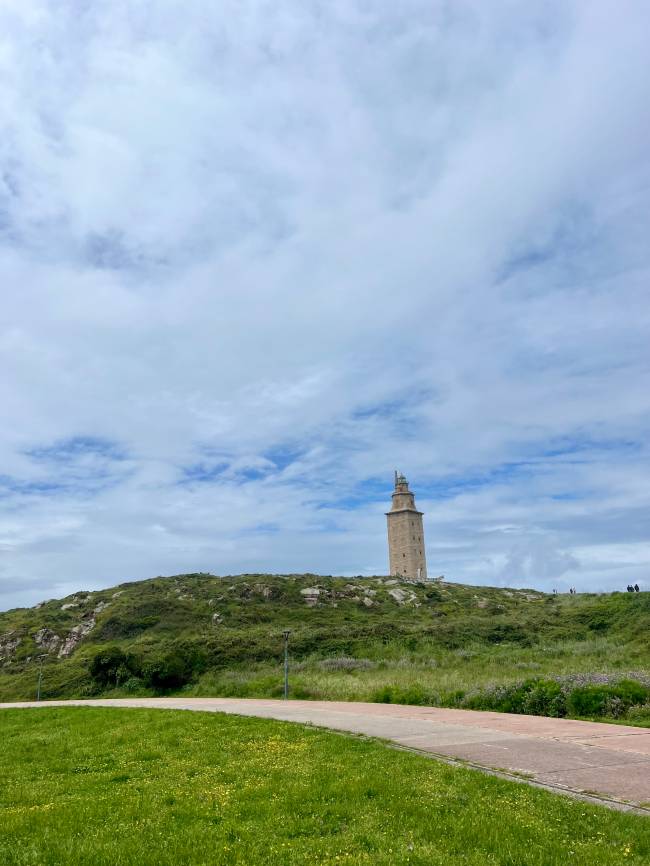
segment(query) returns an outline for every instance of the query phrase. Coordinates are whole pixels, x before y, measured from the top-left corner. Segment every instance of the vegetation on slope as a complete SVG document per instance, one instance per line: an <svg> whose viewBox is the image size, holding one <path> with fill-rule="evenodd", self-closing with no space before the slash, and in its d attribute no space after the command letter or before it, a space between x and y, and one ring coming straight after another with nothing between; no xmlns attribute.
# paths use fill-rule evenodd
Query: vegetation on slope
<svg viewBox="0 0 650 866"><path fill-rule="evenodd" d="M279 722L198 713L152 710L68 708L0 711L0 727L5 748L0 751L0 823L0 861L7 866L76 866L211 864L388 864L540 866L608 866L649 862L650 832L646 818L612 811L389 748L377 742Z"/></svg>
<svg viewBox="0 0 650 866"><path fill-rule="evenodd" d="M33 698L41 656L43 660L43 695L50 698L108 693L147 694L184 690L190 693L239 696L278 696L281 692L282 630L291 629L292 694L297 697L376 700L492 708L560 715L606 715L641 722L650 717L647 701L650 621L650 593L551 595L532 591L431 583L422 585L382 578L338 578L309 575L245 575L224 578L195 574L137 582L0 614L0 700ZM624 679L639 685L626 687Z"/></svg>

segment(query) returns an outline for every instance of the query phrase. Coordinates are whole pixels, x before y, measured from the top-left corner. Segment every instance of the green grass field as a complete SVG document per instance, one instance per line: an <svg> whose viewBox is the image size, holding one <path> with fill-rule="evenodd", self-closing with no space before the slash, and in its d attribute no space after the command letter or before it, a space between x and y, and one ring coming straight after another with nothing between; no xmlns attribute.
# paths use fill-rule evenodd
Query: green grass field
<svg viewBox="0 0 650 866"><path fill-rule="evenodd" d="M391 749L377 742L274 721L175 711L73 708L0 711L0 828L0 862L5 866L77 866L113 866L181 864L388 864L542 866L648 863L650 856L650 822L645 818L613 811Z"/></svg>

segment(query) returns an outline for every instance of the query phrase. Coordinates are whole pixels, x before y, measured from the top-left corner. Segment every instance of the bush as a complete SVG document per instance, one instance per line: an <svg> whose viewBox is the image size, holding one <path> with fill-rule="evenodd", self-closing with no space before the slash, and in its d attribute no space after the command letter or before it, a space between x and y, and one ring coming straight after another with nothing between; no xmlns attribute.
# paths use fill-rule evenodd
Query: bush
<svg viewBox="0 0 650 866"><path fill-rule="evenodd" d="M393 689L389 686L384 686L372 693L371 700L372 702L389 704L394 702L393 699Z"/></svg>
<svg viewBox="0 0 650 866"><path fill-rule="evenodd" d="M173 651L157 658L149 660L143 665L142 674L145 683L159 692L181 687L191 681L193 672L187 657L175 651Z"/></svg>
<svg viewBox="0 0 650 866"><path fill-rule="evenodd" d="M530 679L522 682L472 694L459 701L451 695L442 695L442 703L447 706L462 706L463 708L555 717L576 716L621 718L633 707L644 704L650 699L650 687L632 680L622 680L617 683L593 683L581 686L576 686L556 680Z"/></svg>
<svg viewBox="0 0 650 866"><path fill-rule="evenodd" d="M585 716L600 716L612 714L616 717L623 715L630 707L643 704L650 698L650 688L632 680L624 680L614 685L590 685L573 689L568 696L568 709L571 714Z"/></svg>
<svg viewBox="0 0 650 866"><path fill-rule="evenodd" d="M91 660L89 671L95 685L104 688L108 686L114 686L130 678L137 670L138 666L136 661L132 655L126 653L117 646L108 646L100 650Z"/></svg>
<svg viewBox="0 0 650 866"><path fill-rule="evenodd" d="M536 684L527 690L522 697L521 708L520 712L524 714L549 716L554 718L566 716L566 698L559 683L552 680L538 680Z"/></svg>
<svg viewBox="0 0 650 866"><path fill-rule="evenodd" d="M132 676L125 681L123 685L123 689L127 692L132 693L136 693L140 691L143 687L143 681L138 677Z"/></svg>

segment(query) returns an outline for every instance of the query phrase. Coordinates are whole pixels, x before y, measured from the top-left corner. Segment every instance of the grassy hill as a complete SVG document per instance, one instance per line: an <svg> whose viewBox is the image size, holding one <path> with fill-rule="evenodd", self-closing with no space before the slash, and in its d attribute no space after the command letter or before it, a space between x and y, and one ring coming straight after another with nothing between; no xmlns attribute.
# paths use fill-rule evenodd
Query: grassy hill
<svg viewBox="0 0 650 866"><path fill-rule="evenodd" d="M42 659L44 698L86 696L99 693L148 694L182 690L186 693L239 696L280 696L281 690L282 630L291 629L292 695L298 697L353 699L481 707L557 715L608 715L642 723L647 717L650 680L650 593L551 595L529 590L475 587L446 583L417 584L383 577L353 579L310 575L246 575L219 577L207 574L190 574L135 582L0 613L0 700L33 698ZM620 680L633 680L639 687L621 686Z"/></svg>

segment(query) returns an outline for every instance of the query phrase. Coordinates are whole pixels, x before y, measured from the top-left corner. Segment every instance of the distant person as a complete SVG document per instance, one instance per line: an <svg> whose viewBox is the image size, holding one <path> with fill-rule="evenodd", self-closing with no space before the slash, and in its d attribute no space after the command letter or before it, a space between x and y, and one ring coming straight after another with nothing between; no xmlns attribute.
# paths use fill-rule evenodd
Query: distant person
<svg viewBox="0 0 650 866"><path fill-rule="evenodd" d="M639 584L635 584L633 588L635 592L639 592L640 590L640 589L638 585Z"/></svg>

